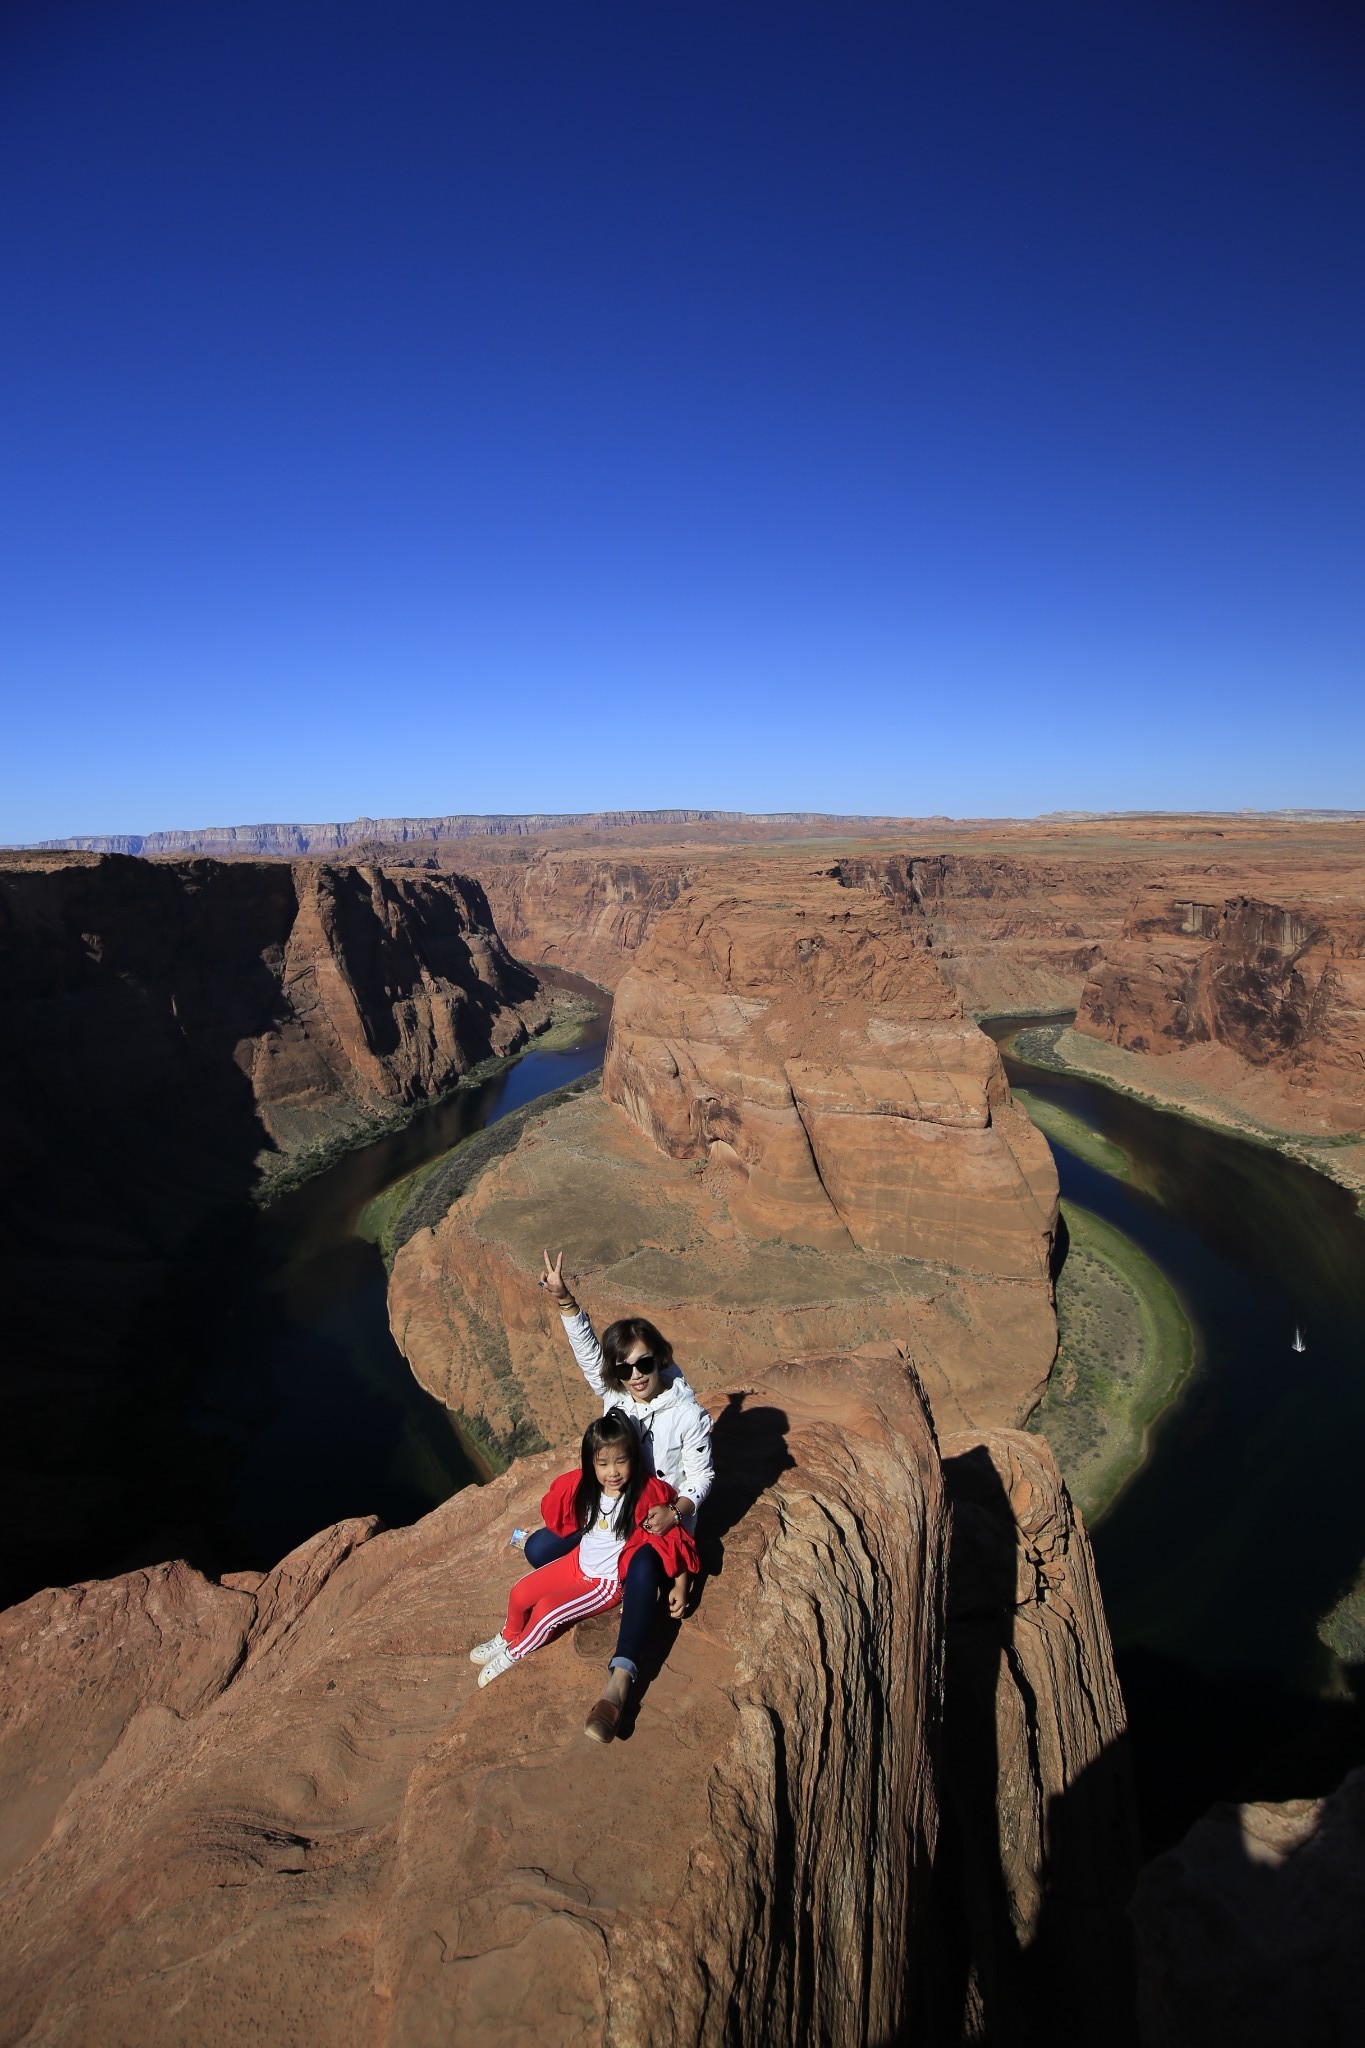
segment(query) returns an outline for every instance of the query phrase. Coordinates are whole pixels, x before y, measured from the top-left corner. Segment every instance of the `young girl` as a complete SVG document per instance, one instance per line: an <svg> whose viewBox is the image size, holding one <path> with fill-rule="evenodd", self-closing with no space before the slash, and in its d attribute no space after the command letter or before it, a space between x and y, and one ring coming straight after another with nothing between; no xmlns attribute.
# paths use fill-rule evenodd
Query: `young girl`
<svg viewBox="0 0 1365 2048"><path fill-rule="evenodd" d="M630 1419L611 1410L589 1426L583 1438L581 1470L563 1474L552 1483L541 1504L545 1525L559 1537L575 1537L577 1547L526 1575L510 1589L505 1628L470 1652L471 1661L482 1666L478 1683L484 1687L573 1621L618 1604L630 1560L645 1546L653 1548L671 1581L669 1611L679 1618L685 1609L690 1574L700 1569L692 1535L678 1522L658 1533L645 1526L653 1508L668 1506L677 1498L673 1487L645 1472L639 1437Z"/></svg>

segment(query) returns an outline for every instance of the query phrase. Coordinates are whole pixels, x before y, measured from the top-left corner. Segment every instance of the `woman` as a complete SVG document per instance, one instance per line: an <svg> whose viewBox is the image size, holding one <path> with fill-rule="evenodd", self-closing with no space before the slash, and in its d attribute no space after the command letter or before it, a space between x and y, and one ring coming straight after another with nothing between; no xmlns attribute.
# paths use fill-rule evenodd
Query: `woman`
<svg viewBox="0 0 1365 2048"><path fill-rule="evenodd" d="M592 1391L603 1400L604 1413L617 1409L632 1419L639 1433L646 1468L675 1490L677 1501L651 1508L644 1525L654 1535L676 1526L693 1533L696 1513L712 1486L711 1421L673 1361L671 1346L648 1320L632 1316L612 1323L599 1341L563 1276L563 1251L553 1263L545 1250L542 1283L559 1310L577 1362ZM615 1736L660 1601L671 1588L657 1551L646 1543L630 1560L624 1583L621 1624L606 1687L584 1726L592 1740L609 1743ZM576 1535L560 1537L545 1528L529 1536L524 1549L529 1562L537 1568L567 1554L579 1539Z"/></svg>

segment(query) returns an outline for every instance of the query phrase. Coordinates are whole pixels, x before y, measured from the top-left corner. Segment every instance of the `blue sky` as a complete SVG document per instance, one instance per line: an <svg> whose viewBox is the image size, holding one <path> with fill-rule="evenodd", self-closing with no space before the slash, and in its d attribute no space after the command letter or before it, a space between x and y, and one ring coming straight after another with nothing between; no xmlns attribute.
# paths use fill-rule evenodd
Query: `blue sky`
<svg viewBox="0 0 1365 2048"><path fill-rule="evenodd" d="M818 5L673 0L212 4L18 0L0 24L0 386L7 395L0 508L0 671L6 702L0 838L405 813L674 805L1000 816L1072 808L1365 806L1365 36L1328 0Z"/></svg>

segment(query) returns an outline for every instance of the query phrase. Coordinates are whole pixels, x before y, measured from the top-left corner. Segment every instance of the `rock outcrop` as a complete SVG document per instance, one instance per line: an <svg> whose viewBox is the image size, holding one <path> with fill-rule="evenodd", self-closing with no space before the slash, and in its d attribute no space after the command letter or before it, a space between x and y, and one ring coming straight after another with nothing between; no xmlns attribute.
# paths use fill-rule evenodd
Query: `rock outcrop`
<svg viewBox="0 0 1365 2048"><path fill-rule="evenodd" d="M0 1140L6 1166L0 1205L0 1272L6 1307L7 1380L2 1482L18 1527L0 1571L6 1589L34 1585L25 1556L31 1543L44 1578L81 1569L80 1531L115 1526L129 1440L155 1432L158 1394L147 1382L138 1319L194 1231L242 1206L270 1176L304 1165L327 1145L360 1138L452 1082L483 1057L515 1049L546 1012L534 978L500 944L478 885L455 877L307 864L183 862L75 855L7 857L0 866Z"/></svg>
<svg viewBox="0 0 1365 2048"><path fill-rule="evenodd" d="M775 1367L760 1387L733 1387L719 1405L720 1480L702 1536L711 1573L681 1630L664 1629L629 1738L603 1751L580 1734L612 1636L610 1617L557 1642L481 1692L465 1649L495 1626L520 1560L505 1547L511 1524L528 1522L558 1458L548 1454L451 1501L410 1529L378 1534L364 1521L323 1533L266 1576L212 1586L180 1566L37 1598L0 1618L0 2040L10 2043L350 2045L377 2048L458 2039L545 2044L932 2042L958 1988L945 1966L946 1850L939 1760L944 1592L955 1606L945 1485L930 1420L912 1373L887 1352ZM999 1438L989 1450L1011 1487L986 1543L991 1609L1009 1607L1044 1646L1028 1658L1039 1754L1065 1787L1119 1739L1122 1723L1103 1624L1082 1599L1084 1541L1037 1446ZM994 1827L1012 1843L1019 1944L1046 1943L1051 1891L1038 1828L1002 1808ZM993 1748L982 1768L1004 1787L1034 1782L998 1770ZM1047 2015L1057 2038L1070 2038L1066 2005Z"/></svg>
<svg viewBox="0 0 1365 2048"><path fill-rule="evenodd" d="M961 1013L928 955L905 939L888 907L807 872L793 893L769 878L766 895L723 899L699 886L662 917L618 990L600 1099L576 1101L534 1124L432 1228L417 1231L393 1261L390 1326L413 1370L492 1459L574 1439L592 1411L537 1283L543 1244L565 1245L581 1299L604 1321L629 1310L650 1316L668 1335L689 1378L704 1391L778 1357L891 1340L914 1357L940 1419L954 1427L1016 1424L1039 1398L1056 1346L1048 1262L1057 1201L1056 1170L1043 1138L1011 1103L995 1047Z"/></svg>
<svg viewBox="0 0 1365 2048"><path fill-rule="evenodd" d="M943 1770L944 1823L950 1851L943 1860L945 1958L956 1956L956 1999L945 2038L989 2042L1018 2039L1098 2040L1117 2048L1133 2039L1133 1969L1125 1909L1137 1869L1139 1849L1122 1701L1108 1648L1107 1629L1089 1545L1046 1442L1036 1436L994 1431L984 1441L950 1437L944 1444L944 1469L952 1511L952 1546L948 1580Z"/></svg>
<svg viewBox="0 0 1365 2048"><path fill-rule="evenodd" d="M1174 889L1168 884L1144 890L1130 910L1121 939L1109 943L1086 983L1075 1029L1136 1054L1185 1056L1183 1063L1214 1086L1242 1092L1292 1125L1358 1128L1365 1108L1365 909L1334 896L1274 902L1247 895L1211 895L1202 876Z"/></svg>
<svg viewBox="0 0 1365 2048"><path fill-rule="evenodd" d="M1131 1909L1137 1938L1142 2048L1339 2048L1360 2036L1360 1930L1365 1921L1365 1770L1357 1770L1328 1799L1215 1806L1175 1849L1143 1869Z"/></svg>
<svg viewBox="0 0 1365 2048"><path fill-rule="evenodd" d="M1056 1219L1056 1178L1051 1156L1026 1116L1014 1109L995 1045L968 1021L925 950L910 941L880 903L856 901L820 875L806 874L742 899L699 888L663 918L616 994L603 1088L668 1157L706 1161L735 1175L731 1211L750 1236L831 1249L844 1245L1005 1277L1045 1280Z"/></svg>

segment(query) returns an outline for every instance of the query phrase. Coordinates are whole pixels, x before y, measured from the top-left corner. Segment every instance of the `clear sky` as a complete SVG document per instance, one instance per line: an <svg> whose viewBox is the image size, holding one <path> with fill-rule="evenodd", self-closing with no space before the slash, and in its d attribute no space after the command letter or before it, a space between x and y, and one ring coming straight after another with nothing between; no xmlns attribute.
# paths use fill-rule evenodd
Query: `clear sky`
<svg viewBox="0 0 1365 2048"><path fill-rule="evenodd" d="M845 0L481 0L12 0L0 13L0 476L0 672L5 698L0 838L386 814L675 805L997 816L1061 808L1365 806L1365 33L1345 0Z"/></svg>

